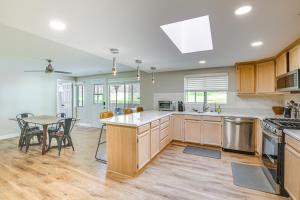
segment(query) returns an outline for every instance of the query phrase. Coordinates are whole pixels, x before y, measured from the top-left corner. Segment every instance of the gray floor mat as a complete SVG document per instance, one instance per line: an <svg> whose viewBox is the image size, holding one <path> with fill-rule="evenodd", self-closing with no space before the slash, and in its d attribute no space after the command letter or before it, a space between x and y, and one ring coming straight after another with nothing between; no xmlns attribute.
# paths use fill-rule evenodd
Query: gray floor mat
<svg viewBox="0 0 300 200"><path fill-rule="evenodd" d="M232 171L233 179L235 185L247 188L265 192L272 193L274 194L275 192L273 188L264 173L262 167L258 166L249 165L231 162Z"/></svg>
<svg viewBox="0 0 300 200"><path fill-rule="evenodd" d="M197 147L188 146L184 149L183 153L196 155L201 156L213 158L218 159L222 158L221 157L221 152L217 150L213 150L205 148Z"/></svg>

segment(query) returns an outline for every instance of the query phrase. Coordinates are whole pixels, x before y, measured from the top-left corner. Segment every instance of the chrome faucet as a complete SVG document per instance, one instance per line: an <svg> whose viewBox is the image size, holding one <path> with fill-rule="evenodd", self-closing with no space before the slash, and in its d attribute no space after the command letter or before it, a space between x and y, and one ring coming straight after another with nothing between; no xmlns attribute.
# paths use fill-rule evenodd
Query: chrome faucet
<svg viewBox="0 0 300 200"><path fill-rule="evenodd" d="M208 102L203 102L203 112L208 112L210 107L209 106L207 103Z"/></svg>

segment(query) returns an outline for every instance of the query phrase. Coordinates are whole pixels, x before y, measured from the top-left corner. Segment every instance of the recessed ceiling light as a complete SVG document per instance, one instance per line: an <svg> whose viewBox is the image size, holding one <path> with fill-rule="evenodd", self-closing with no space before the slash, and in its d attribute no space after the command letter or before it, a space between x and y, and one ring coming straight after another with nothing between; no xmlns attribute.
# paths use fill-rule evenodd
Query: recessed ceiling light
<svg viewBox="0 0 300 200"><path fill-rule="evenodd" d="M247 6L243 6L239 8L236 10L235 9L235 14L238 15L242 15L246 14L252 10L252 7L248 5Z"/></svg>
<svg viewBox="0 0 300 200"><path fill-rule="evenodd" d="M209 17L208 15L200 17L191 19L173 23L161 26L161 28L170 39L176 46L182 54L195 52L202 51L212 50L213 48L211 32Z"/></svg>
<svg viewBox="0 0 300 200"><path fill-rule="evenodd" d="M205 64L207 62L204 60L199 61L200 64Z"/></svg>
<svg viewBox="0 0 300 200"><path fill-rule="evenodd" d="M257 47L263 45L263 42L261 41L258 41L251 43L252 48L253 47Z"/></svg>
<svg viewBox="0 0 300 200"><path fill-rule="evenodd" d="M62 31L66 29L66 25L61 21L57 20L51 20L49 24L51 28L58 31Z"/></svg>

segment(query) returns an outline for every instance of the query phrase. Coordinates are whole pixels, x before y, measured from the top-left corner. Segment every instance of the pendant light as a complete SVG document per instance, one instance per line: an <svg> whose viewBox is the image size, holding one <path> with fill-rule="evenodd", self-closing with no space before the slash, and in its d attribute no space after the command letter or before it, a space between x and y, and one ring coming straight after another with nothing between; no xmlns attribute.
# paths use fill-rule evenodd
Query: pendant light
<svg viewBox="0 0 300 200"><path fill-rule="evenodd" d="M140 60L135 60L135 61L137 65L137 80L140 80L141 79L140 68L140 64L143 62Z"/></svg>
<svg viewBox="0 0 300 200"><path fill-rule="evenodd" d="M117 49L110 49L111 54L113 54L113 63L112 72L113 76L116 76L117 73L117 69L116 56L119 52L119 50Z"/></svg>
<svg viewBox="0 0 300 200"><path fill-rule="evenodd" d="M154 72L156 69L156 67L152 67L150 68L152 72L152 84L156 83L155 82Z"/></svg>

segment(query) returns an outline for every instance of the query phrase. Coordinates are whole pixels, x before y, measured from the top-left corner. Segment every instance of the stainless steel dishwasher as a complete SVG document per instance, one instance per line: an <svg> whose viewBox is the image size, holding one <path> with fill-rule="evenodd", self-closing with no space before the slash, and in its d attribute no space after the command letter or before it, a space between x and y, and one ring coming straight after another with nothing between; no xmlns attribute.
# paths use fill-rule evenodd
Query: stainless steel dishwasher
<svg viewBox="0 0 300 200"><path fill-rule="evenodd" d="M226 150L236 151L245 153L254 154L255 152L255 139L254 130L253 125L254 127L254 119L252 118L230 117L225 117L224 120L223 141L223 149Z"/></svg>

